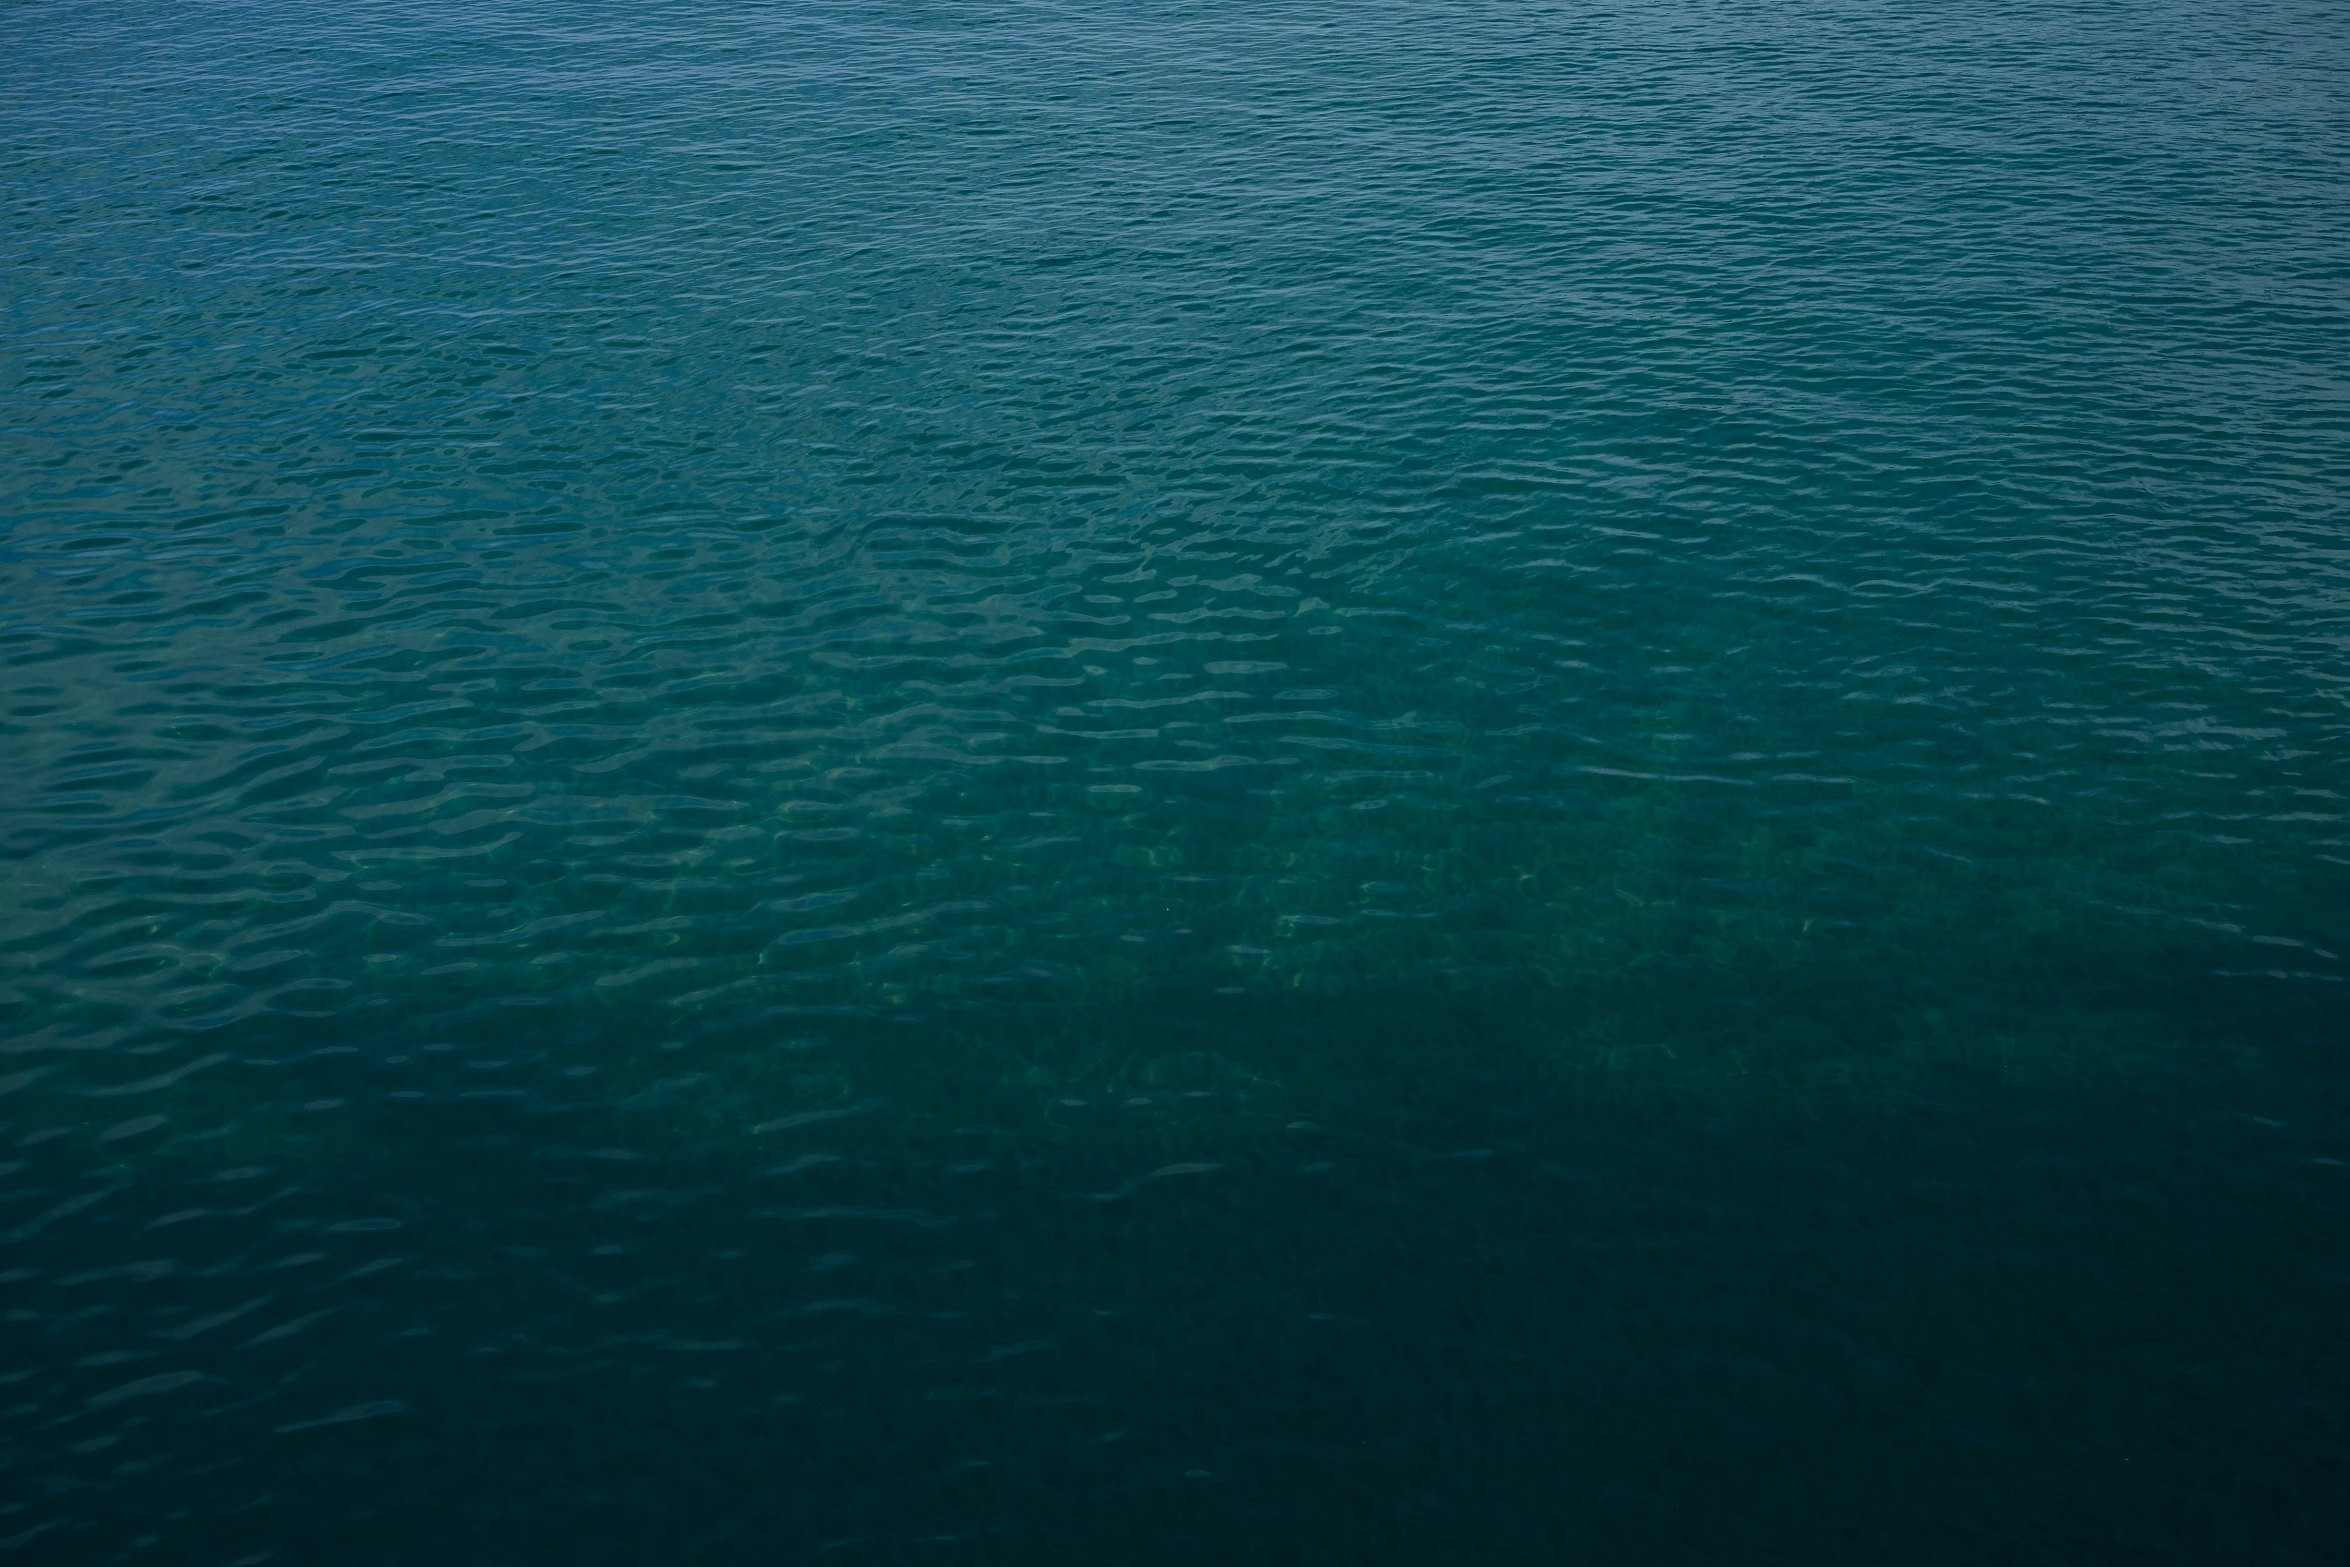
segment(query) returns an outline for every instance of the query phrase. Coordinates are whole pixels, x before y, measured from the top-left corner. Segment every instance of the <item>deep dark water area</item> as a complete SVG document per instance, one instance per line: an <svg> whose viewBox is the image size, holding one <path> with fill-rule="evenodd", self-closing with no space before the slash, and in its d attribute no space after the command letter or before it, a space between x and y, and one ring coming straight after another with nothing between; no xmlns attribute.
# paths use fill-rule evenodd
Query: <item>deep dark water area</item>
<svg viewBox="0 0 2350 1567"><path fill-rule="evenodd" d="M618 1009L320 1049L300 1029L194 1080L225 1116L264 1096L275 1108L101 1174L61 1287L99 1301L134 1287L140 1335L203 1382L109 1403L147 1364L117 1361L124 1311L62 1313L40 1331L53 1365L81 1362L60 1449L107 1491L109 1533L180 1515L181 1549L225 1557L259 1546L299 1558L891 1559L2321 1560L2339 1503L2350 1242L2340 1226L2343 1087L2331 1017L2253 1014L2222 988L2177 985L2139 1013L2079 1021L2096 1047L2051 1068L2057 1037L1980 1051L1932 1043L1808 1052L1737 1021L1756 1010L1733 982L1624 986L1596 1026L1591 1009L1532 992L1004 1005L913 1021L805 1017L686 1033ZM1884 1028L1880 999L1828 976L1767 998L1845 1042ZM555 1067L608 1056L614 1035L672 1035L622 1083ZM101 1479L126 1453L180 1471ZM207 1260L139 1275L155 1253Z"/></svg>

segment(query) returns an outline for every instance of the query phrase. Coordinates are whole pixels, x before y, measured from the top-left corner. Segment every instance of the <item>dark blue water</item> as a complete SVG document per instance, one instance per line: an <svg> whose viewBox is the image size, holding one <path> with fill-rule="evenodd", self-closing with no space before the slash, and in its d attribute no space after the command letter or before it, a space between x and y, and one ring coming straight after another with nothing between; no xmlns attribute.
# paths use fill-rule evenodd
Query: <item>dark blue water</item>
<svg viewBox="0 0 2350 1567"><path fill-rule="evenodd" d="M2333 1564L2350 1515L2350 15L2327 3L1310 3L11 2L0 34L0 1553L35 1563Z"/></svg>

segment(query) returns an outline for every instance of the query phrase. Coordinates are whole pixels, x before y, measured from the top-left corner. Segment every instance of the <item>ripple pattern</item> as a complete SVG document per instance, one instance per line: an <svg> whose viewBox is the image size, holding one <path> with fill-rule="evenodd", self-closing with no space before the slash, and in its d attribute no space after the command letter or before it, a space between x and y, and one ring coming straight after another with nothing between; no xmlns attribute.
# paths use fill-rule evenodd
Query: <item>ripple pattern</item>
<svg viewBox="0 0 2350 1567"><path fill-rule="evenodd" d="M10 234L0 381L0 1281L6 1284L1 1545L41 1560L984 1560L2308 1560L2347 1522L2323 1475L2350 1453L2342 995L2350 919L2350 25L2305 0L2170 4L1053 0L119 6L16 5L0 92Z"/></svg>

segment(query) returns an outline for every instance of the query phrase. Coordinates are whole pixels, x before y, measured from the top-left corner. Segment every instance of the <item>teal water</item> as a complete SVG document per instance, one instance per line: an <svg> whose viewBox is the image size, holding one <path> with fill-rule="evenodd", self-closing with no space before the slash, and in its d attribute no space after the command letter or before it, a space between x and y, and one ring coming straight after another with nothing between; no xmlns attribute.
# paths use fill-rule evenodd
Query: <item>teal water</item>
<svg viewBox="0 0 2350 1567"><path fill-rule="evenodd" d="M0 1546L22 1561L217 1563L2333 1563L2350 1518L2350 216L2350 16L2324 3L1165 3L15 3L1 22L0 452Z"/></svg>

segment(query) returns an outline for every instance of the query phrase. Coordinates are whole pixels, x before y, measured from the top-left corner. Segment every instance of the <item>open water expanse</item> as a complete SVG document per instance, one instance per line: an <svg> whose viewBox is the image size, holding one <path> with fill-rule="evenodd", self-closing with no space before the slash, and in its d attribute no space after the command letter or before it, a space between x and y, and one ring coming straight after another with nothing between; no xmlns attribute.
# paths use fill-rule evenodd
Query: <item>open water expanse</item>
<svg viewBox="0 0 2350 1567"><path fill-rule="evenodd" d="M2350 17L2328 0L1058 0L6 1L0 47L0 1562L190 1564L1001 1564L1006 1567L2339 1564L2350 1529Z"/></svg>

